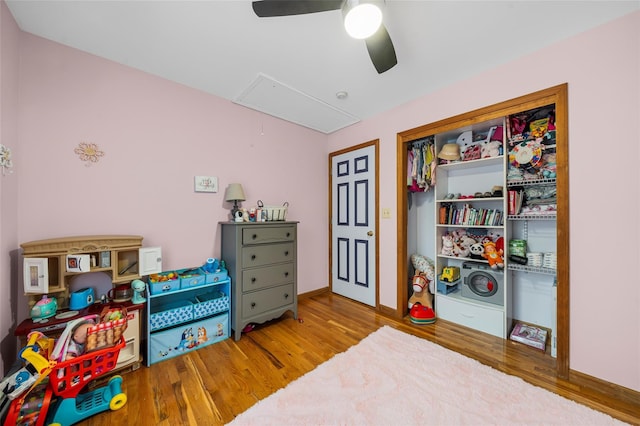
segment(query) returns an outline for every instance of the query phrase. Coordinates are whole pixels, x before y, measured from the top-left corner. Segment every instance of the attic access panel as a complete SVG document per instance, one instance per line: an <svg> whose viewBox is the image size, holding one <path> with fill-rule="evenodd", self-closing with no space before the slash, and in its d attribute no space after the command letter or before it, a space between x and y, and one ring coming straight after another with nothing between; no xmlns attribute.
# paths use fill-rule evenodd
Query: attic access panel
<svg viewBox="0 0 640 426"><path fill-rule="evenodd" d="M270 77L260 73L250 85L234 102L252 109L328 134L360 121L357 117L351 115L320 100L286 85Z"/></svg>

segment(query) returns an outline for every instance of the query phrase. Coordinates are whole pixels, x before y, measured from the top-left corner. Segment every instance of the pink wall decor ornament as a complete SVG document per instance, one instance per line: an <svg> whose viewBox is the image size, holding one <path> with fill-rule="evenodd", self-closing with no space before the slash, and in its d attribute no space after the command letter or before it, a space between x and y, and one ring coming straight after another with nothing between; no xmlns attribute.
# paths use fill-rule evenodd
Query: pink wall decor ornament
<svg viewBox="0 0 640 426"><path fill-rule="evenodd" d="M6 147L0 143L0 165L2 168L2 175L13 172L12 170L13 164L11 158L11 150L7 147Z"/></svg>
<svg viewBox="0 0 640 426"><path fill-rule="evenodd" d="M80 160L86 162L84 166L89 167L93 163L97 163L101 157L106 154L100 150L97 144L92 143L80 142L78 147L73 150L79 156Z"/></svg>

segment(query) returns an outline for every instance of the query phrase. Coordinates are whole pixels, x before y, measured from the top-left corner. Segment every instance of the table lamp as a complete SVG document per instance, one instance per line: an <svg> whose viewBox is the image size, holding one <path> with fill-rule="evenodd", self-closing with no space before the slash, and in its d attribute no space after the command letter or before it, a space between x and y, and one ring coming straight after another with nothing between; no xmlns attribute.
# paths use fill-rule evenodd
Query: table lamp
<svg viewBox="0 0 640 426"><path fill-rule="evenodd" d="M234 220L237 212L239 210L238 205L238 201L245 201L246 198L241 184L237 183L232 183L227 186L225 193L225 201L230 202L235 202L231 212L231 220Z"/></svg>

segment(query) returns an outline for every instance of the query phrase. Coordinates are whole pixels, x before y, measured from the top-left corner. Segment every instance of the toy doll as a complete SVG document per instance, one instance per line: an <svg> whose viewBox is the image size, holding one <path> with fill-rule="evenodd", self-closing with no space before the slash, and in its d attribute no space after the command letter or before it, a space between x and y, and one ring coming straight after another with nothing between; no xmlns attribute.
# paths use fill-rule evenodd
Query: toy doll
<svg viewBox="0 0 640 426"><path fill-rule="evenodd" d="M503 268L504 266L503 254L503 250L501 249L498 250L495 243L491 241L488 241L483 244L485 250L482 256L488 261L489 265L492 269Z"/></svg>
<svg viewBox="0 0 640 426"><path fill-rule="evenodd" d="M85 353L85 348L87 340L88 329L94 325L94 321L88 320L77 325L73 330L65 356L65 361L79 356Z"/></svg>

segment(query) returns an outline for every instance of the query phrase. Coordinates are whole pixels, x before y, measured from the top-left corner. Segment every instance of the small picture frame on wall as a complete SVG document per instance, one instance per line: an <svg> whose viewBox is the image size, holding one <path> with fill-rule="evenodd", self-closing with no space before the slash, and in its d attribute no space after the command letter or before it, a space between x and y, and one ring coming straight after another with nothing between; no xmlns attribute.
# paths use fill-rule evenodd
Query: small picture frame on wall
<svg viewBox="0 0 640 426"><path fill-rule="evenodd" d="M194 176L194 192L205 192L214 193L218 192L218 181L217 177L209 176Z"/></svg>

